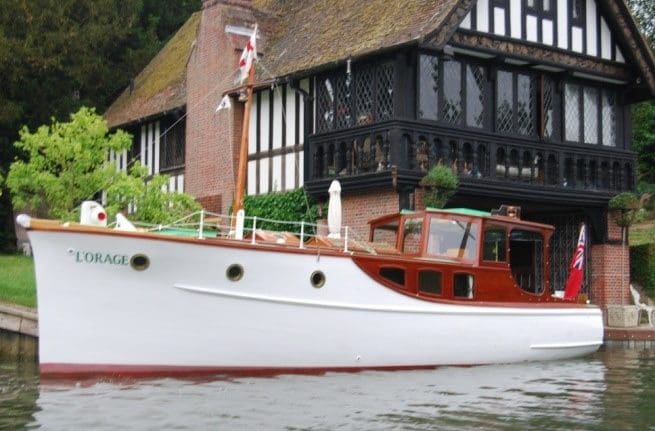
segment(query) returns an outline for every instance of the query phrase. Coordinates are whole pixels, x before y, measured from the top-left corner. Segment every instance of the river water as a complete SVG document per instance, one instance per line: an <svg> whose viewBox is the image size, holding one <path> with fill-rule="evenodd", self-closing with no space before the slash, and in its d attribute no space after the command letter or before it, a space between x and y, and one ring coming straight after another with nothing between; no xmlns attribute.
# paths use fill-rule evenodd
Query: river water
<svg viewBox="0 0 655 431"><path fill-rule="evenodd" d="M445 367L432 370L392 372L329 373L323 375L285 375L268 378L230 378L218 376L200 379L175 379L169 378L129 380L40 381L34 352L35 343L0 333L0 430L42 429L49 430L394 430L655 430L655 350L610 349L576 360L475 367Z"/></svg>

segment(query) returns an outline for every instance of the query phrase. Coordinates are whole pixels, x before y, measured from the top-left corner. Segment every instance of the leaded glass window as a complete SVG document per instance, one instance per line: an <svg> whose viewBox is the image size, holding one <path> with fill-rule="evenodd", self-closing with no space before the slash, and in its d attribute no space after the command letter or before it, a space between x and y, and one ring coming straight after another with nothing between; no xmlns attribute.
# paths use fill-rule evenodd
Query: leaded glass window
<svg viewBox="0 0 655 431"><path fill-rule="evenodd" d="M484 103L485 97L484 90L485 72L483 67L467 64L466 67L466 92L467 96L466 103L466 124L471 127L482 128L484 125Z"/></svg>
<svg viewBox="0 0 655 431"><path fill-rule="evenodd" d="M584 142L590 144L598 144L598 114L599 110L598 89L590 87L585 87L583 93L584 101L583 99L584 127Z"/></svg>
<svg viewBox="0 0 655 431"><path fill-rule="evenodd" d="M543 79L543 89L542 100L543 106L542 108L543 116L542 120L543 128L542 134L545 139L551 139L554 137L555 129L555 119L554 86L553 82L548 79Z"/></svg>
<svg viewBox="0 0 655 431"><path fill-rule="evenodd" d="M533 77L529 75L517 74L517 103L516 126L518 133L524 135L534 135L536 131L535 122L536 106L535 99L536 97L534 81Z"/></svg>
<svg viewBox="0 0 655 431"><path fill-rule="evenodd" d="M355 90L356 98L355 102L356 124L359 125L373 123L373 98L374 72L373 68L366 68L358 71L355 80Z"/></svg>
<svg viewBox="0 0 655 431"><path fill-rule="evenodd" d="M459 124L462 116L462 97L461 74L461 64L459 61L452 60L444 62L443 71L445 84L443 88L443 103L442 120L452 124Z"/></svg>
<svg viewBox="0 0 655 431"><path fill-rule="evenodd" d="M423 119L438 120L438 105L439 83L439 61L437 56L420 55L419 104L419 108L418 117Z"/></svg>
<svg viewBox="0 0 655 431"><path fill-rule="evenodd" d="M617 115L616 114L616 96L614 92L605 90L602 93L602 144L608 146L616 146Z"/></svg>
<svg viewBox="0 0 655 431"><path fill-rule="evenodd" d="M394 69L393 64L389 63L380 66L378 72L376 98L376 117L377 121L383 121L392 119L393 107L393 95L394 73Z"/></svg>
<svg viewBox="0 0 655 431"><path fill-rule="evenodd" d="M333 78L327 77L319 80L317 85L316 108L316 128L318 133L332 130L334 127L334 101L335 103Z"/></svg>
<svg viewBox="0 0 655 431"><path fill-rule="evenodd" d="M340 70L332 74L321 76L316 79L316 112L315 125L317 133L349 128L355 126L393 119L393 92L395 71L393 62L388 62L381 64L357 66L353 65L349 76L345 71Z"/></svg>
<svg viewBox="0 0 655 431"><path fill-rule="evenodd" d="M500 132L509 132L513 131L513 82L512 75L510 72L502 71L498 71L497 76L497 83L496 92L497 96L496 117L497 130Z"/></svg>
<svg viewBox="0 0 655 431"><path fill-rule="evenodd" d="M580 141L580 103L579 86L571 84L565 84L565 139L568 141Z"/></svg>

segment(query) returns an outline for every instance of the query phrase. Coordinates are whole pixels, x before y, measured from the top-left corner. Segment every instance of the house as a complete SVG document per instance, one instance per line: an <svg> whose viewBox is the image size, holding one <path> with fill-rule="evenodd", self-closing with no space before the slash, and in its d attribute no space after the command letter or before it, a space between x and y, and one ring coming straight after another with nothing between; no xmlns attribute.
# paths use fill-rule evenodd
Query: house
<svg viewBox="0 0 655 431"><path fill-rule="evenodd" d="M426 0L402 1L308 0L203 0L202 10L192 17L105 114L111 126L133 131L136 140L131 154L113 155L122 167L136 156L154 172L172 173L170 189L189 191L210 211L226 211L232 204L243 111L236 75L238 59L256 22L259 26L257 80L250 121L247 193L260 194L302 187L320 199L325 199L331 179L339 178L343 192L344 222L365 239L369 218L406 208L420 208L423 204L419 181L437 162L449 165L458 173L461 185L449 205L489 210L505 203L522 207L522 218L554 224L558 230L550 246L553 287L563 289L581 221L591 226L587 270L587 290L593 302L604 305L627 300L628 253L622 245L622 235L606 205L612 196L635 188L635 156L630 150L630 104L655 97L655 58L622 0ZM232 110L215 110L224 93L232 98Z"/></svg>

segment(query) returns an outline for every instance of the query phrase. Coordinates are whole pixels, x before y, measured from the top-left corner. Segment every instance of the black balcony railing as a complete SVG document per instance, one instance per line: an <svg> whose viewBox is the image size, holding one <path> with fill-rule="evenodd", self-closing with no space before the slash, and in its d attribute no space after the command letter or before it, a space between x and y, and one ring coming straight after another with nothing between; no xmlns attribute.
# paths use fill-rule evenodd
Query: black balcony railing
<svg viewBox="0 0 655 431"><path fill-rule="evenodd" d="M348 179L349 184L357 184L357 176L365 176L370 184L371 175L379 174L382 179L392 168L418 180L435 164L442 163L453 168L461 178L467 178L467 184L481 184L498 183L510 186L520 184L536 189L556 189L560 191L594 191L606 195L635 189L634 163L634 156L630 151L601 146L556 144L484 133L456 130L409 121L403 122L396 121L337 133L310 136L307 148L309 161L306 184L312 190L312 185L336 178Z"/></svg>

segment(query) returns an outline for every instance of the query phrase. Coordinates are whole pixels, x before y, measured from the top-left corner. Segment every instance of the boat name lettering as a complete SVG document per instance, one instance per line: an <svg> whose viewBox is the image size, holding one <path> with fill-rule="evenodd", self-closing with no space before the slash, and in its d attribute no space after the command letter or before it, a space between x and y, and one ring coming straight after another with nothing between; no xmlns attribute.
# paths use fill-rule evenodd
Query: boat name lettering
<svg viewBox="0 0 655 431"><path fill-rule="evenodd" d="M79 250L75 250L70 254L73 254L76 263L103 264L123 266L127 266L129 263L129 257L124 254L117 254Z"/></svg>

